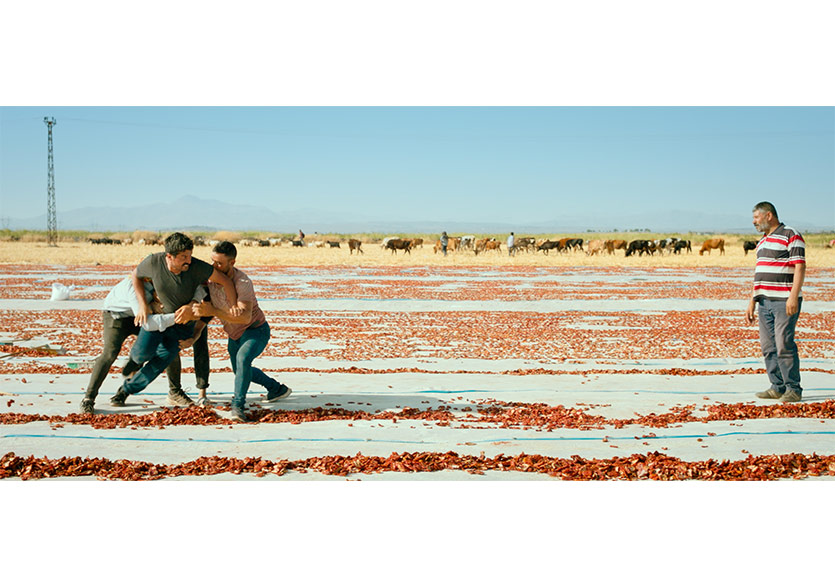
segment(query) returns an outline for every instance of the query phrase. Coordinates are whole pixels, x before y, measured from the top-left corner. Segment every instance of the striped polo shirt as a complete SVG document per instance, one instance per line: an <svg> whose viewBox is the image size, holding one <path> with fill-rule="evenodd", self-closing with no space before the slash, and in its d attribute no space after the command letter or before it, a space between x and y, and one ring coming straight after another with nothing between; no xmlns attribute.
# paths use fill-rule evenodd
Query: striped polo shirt
<svg viewBox="0 0 835 586"><path fill-rule="evenodd" d="M781 223L772 233L764 237L758 242L756 250L757 256L753 294L755 300L762 298L777 300L788 298L792 287L795 265L805 264L805 241L799 232Z"/></svg>

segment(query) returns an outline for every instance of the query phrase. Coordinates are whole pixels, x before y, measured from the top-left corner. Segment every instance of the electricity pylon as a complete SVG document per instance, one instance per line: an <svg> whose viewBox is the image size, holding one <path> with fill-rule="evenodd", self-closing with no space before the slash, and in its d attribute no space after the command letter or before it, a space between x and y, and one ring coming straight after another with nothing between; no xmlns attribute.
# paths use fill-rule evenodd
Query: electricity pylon
<svg viewBox="0 0 835 586"><path fill-rule="evenodd" d="M49 118L45 117L44 121L48 128L48 177L47 208L47 238L49 246L57 246L57 222L55 200L54 167L53 160L53 143L52 134L53 126L57 123L54 118Z"/></svg>

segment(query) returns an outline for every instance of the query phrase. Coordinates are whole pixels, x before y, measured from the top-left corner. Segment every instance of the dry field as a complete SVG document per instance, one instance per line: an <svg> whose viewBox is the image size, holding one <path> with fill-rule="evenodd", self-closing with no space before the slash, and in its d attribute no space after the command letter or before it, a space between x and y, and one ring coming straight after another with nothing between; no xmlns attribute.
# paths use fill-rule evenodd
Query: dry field
<svg viewBox="0 0 835 586"><path fill-rule="evenodd" d="M450 253L445 257L439 253L435 254L430 243L409 253L385 251L375 242L363 242L363 254L350 254L345 242L338 248L293 247L287 245L275 247L239 247L239 266L354 266L369 267L392 266L435 266L446 267L465 266L508 267L572 267L576 266L599 267L615 266L628 267L754 267L755 254L744 255L742 247L743 237L726 235L726 251L724 255L715 250L702 256L698 254L700 242L692 242L693 252L675 255L661 254L625 257L624 250L619 250L613 255L586 256L584 252L556 253L520 253L510 258L503 243L501 253L490 251L475 255L472 251ZM44 243L0 242L0 264L107 265L136 265L148 254L162 250L161 246L119 245L95 245L87 243L61 242L58 247L49 247ZM807 259L810 267L835 267L835 250L811 244L807 246ZM210 257L210 247L195 247L195 256L208 261Z"/></svg>
<svg viewBox="0 0 835 586"><path fill-rule="evenodd" d="M432 266L346 266L348 261L386 263L388 256L372 248L358 261L344 250L252 249L252 254L275 255L245 263L273 332L269 346L256 362L261 369L293 388L293 396L272 405L259 402L263 388L253 385L248 396L251 423L235 423L228 418L233 380L223 331L217 323L209 325L211 407L167 408L167 382L163 375L120 409L107 403L121 382L119 369L131 343L130 337L99 394L94 416L77 413L90 375L90 363L101 351L101 299L148 250L67 245L52 250L29 244L25 249L51 253L41 264L0 263L0 477L12 480L70 476L113 479L208 478L314 480L355 479L724 479L835 478L835 405L833 332L835 328L835 268L810 266L797 338L801 354L803 401L787 405L754 397L767 384L755 328L742 319L754 260L731 248L725 257L682 257L706 265L678 268L660 266L661 259L605 259L611 262L659 262L659 266L575 266L585 255L551 256L563 266L510 266L526 258L492 257L507 266L459 266L473 255L450 256ZM69 301L49 301L51 284L56 281L75 286ZM192 351L183 352L183 385L194 386ZM98 267L79 253L122 254L120 265L102 256ZM432 252L418 251L410 262L428 265ZM343 266L310 266L318 257ZM740 266L706 266L711 262L737 262Z"/></svg>

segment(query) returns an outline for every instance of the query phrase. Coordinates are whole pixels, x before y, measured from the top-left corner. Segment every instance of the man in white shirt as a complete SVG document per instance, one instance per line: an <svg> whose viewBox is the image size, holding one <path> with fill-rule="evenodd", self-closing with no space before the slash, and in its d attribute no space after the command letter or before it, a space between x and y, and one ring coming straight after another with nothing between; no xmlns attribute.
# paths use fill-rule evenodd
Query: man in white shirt
<svg viewBox="0 0 835 586"><path fill-rule="evenodd" d="M81 402L80 411L85 414L93 414L95 400L99 390L111 367L118 357L121 348L125 340L132 335L138 335L140 328L135 322L135 317L139 311L138 301L131 277L126 277L109 292L104 301L102 314L104 347L102 353L95 361L85 395ZM149 315L147 322L140 327L149 331L163 331L176 323L185 323L195 319L190 306L184 306L175 313L164 314L156 313ZM146 300L155 312L161 310L159 302L154 300L153 287L149 281L143 281ZM142 366L129 359L122 372L123 376L129 377ZM198 302L207 293L202 288L193 296ZM180 404L174 396L169 391L169 404ZM198 322L196 328L200 328L202 322Z"/></svg>

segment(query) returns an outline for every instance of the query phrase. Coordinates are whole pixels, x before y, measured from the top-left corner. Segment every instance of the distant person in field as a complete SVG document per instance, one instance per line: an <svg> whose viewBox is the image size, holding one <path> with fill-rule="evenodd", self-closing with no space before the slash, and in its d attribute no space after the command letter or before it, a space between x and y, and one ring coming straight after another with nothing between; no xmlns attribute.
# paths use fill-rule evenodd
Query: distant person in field
<svg viewBox="0 0 835 586"><path fill-rule="evenodd" d="M298 241L302 243L303 246L304 242L305 235L301 229L299 229L298 234Z"/></svg>
<svg viewBox="0 0 835 586"><path fill-rule="evenodd" d="M514 232L511 232L507 240L507 245L509 256L513 256L515 253L514 243L515 244Z"/></svg>
<svg viewBox="0 0 835 586"><path fill-rule="evenodd" d="M800 401L802 396L798 350L795 341L795 328L802 304L802 286L804 282L806 269L805 254L805 242L800 233L780 222L775 208L770 202L760 202L753 207L753 223L757 230L764 234L756 246L757 259L752 296L747 309L746 316L749 324L753 324L755 319L755 308L758 308L760 343L770 384L770 388L757 394L758 398L775 399L784 402Z"/></svg>
<svg viewBox="0 0 835 586"><path fill-rule="evenodd" d="M109 292L104 301L102 314L103 326L103 349L101 355L95 361L85 395L80 404L80 412L86 414L93 414L95 401L99 390L111 367L118 357L122 345L129 336L140 334L140 327L135 322L135 317L139 311L139 304L131 277L126 277ZM156 298L150 279L143 279L142 283L145 297L152 313L141 329L162 332L176 323L184 323L184 317L175 313L164 314L161 302ZM202 379L208 387L208 348L206 344L205 355L198 358L199 349L195 346L195 371L197 375L199 388ZM170 363L166 369L172 394L176 395L176 389L180 388L180 363ZM126 379L140 369L141 365L129 359L121 372ZM194 299L199 301L208 293L201 287L196 291ZM205 327L201 327L197 337L205 338Z"/></svg>
<svg viewBox="0 0 835 586"><path fill-rule="evenodd" d="M195 339L195 317L192 311L193 300L198 287L207 281L222 286L233 303L238 303L234 285L227 276L217 271L209 264L192 256L193 242L189 237L181 233L173 233L164 240L165 251L149 255L136 267L131 276L135 291L143 291L141 281L144 277L150 279L166 313L175 313L179 322L163 331L149 331L141 328L129 356L135 363L143 365L132 377L124 382L110 401L112 406L122 407L129 396L143 390L172 362L179 352L181 342ZM137 326L143 326L148 320L150 309L144 295L137 293L138 307L134 321ZM168 403L185 407L193 401L180 389L177 393L169 391ZM234 309L239 316L242 310Z"/></svg>
<svg viewBox="0 0 835 586"><path fill-rule="evenodd" d="M447 256L448 238L448 234L444 231L443 230L440 240L441 245L444 256Z"/></svg>
<svg viewBox="0 0 835 586"><path fill-rule="evenodd" d="M231 415L237 421L246 422L245 406L247 392L252 382L267 388L266 402L273 402L291 396L291 389L252 365L253 360L264 352L270 340L270 327L257 301L252 283L245 273L235 267L237 252L235 245L227 240L213 246L212 257L214 269L227 276L234 284L237 294L237 304L243 311L237 315L230 314L230 310L235 304L223 287L210 282L209 291L211 301L194 304L193 311L196 316L214 316L219 318L228 336L227 347L233 371L235 375Z"/></svg>

